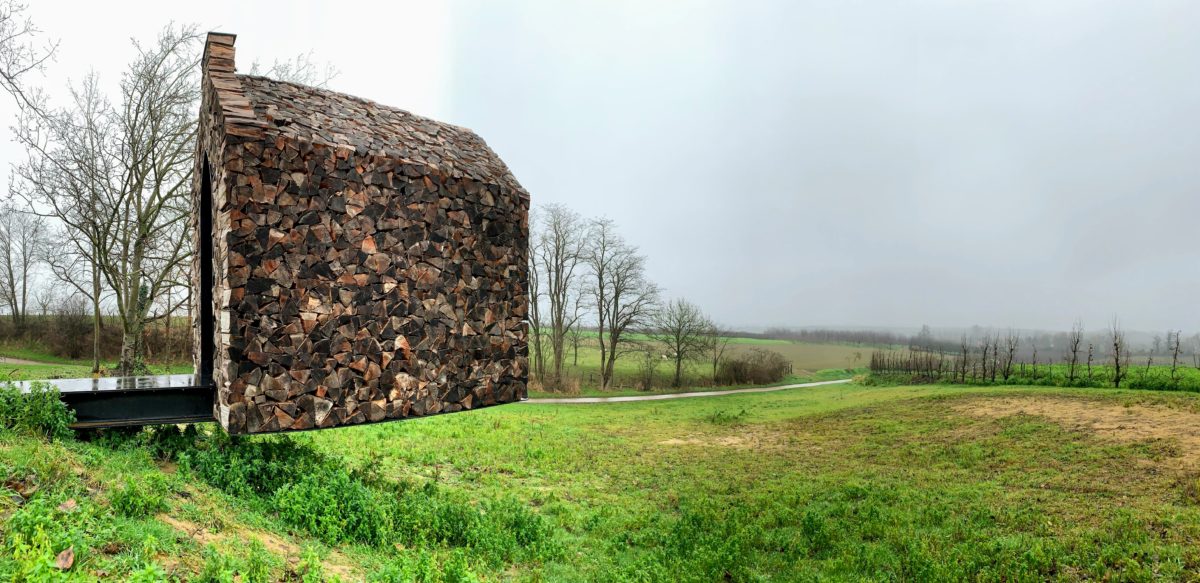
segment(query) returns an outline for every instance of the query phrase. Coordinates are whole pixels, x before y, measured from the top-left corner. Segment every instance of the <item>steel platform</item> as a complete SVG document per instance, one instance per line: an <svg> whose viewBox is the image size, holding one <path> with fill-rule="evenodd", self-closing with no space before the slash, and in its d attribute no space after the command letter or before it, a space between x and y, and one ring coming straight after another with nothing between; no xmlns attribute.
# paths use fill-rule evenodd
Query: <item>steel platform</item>
<svg viewBox="0 0 1200 583"><path fill-rule="evenodd" d="M15 382L23 392L28 392L34 383L44 383L58 389L62 401L75 412L76 422L70 427L78 429L174 424L213 421L214 385L211 379L205 376L189 374L124 377L57 379Z"/></svg>

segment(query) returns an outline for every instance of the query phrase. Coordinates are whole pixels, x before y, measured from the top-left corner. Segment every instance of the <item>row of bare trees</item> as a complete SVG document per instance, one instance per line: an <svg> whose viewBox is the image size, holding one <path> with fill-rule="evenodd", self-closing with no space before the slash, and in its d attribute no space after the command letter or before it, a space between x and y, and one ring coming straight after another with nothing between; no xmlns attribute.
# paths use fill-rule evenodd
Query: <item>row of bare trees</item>
<svg viewBox="0 0 1200 583"><path fill-rule="evenodd" d="M53 55L56 44L36 44L38 31L24 15L27 8L13 0L0 0L0 86L13 96L21 110L11 136L27 151L25 159L16 163L0 225L0 299L16 325L23 326L36 274L42 274L40 285L70 290L71 295L84 299L91 306L94 371L100 368L102 312L115 313L121 330L120 369L124 375L144 372L146 327L157 320L174 316L188 303L192 247L188 221L199 104L201 34L195 25L168 25L150 42L133 41L136 54L123 73L115 97L103 92L99 74L93 72L67 87L68 99L56 104L28 82L28 73L39 70ZM318 69L305 54L260 72L297 83L322 84L337 74L332 68Z"/></svg>
<svg viewBox="0 0 1200 583"><path fill-rule="evenodd" d="M577 350L588 332L594 331L600 355L599 388L609 390L614 380L617 359L639 352L642 369L656 369L660 360L671 363L673 386L681 386L686 365L701 360L711 364L714 378L729 341L697 305L681 298L664 301L660 288L646 275L646 257L620 235L612 219L586 219L564 205L550 204L533 208L531 215L531 234L529 276L532 369L535 377L552 390L562 387L568 347Z"/></svg>
<svg viewBox="0 0 1200 583"><path fill-rule="evenodd" d="M956 350L952 352L911 349L907 352L891 351L877 351L872 356L869 369L876 375L901 375L912 382L1005 383L1029 381L1067 386L1092 386L1100 379L1119 389L1129 379L1133 370L1133 352L1119 321L1115 317L1101 338L1089 340L1082 322L1076 321L1066 338L1065 347L1059 359L1048 355L1035 344L1023 353L1021 336L1011 331L1006 334L988 333L972 338L964 334ZM1166 343L1167 357L1156 367L1153 353L1148 354L1137 380L1142 388L1179 388L1184 366L1182 332L1173 330L1168 332ZM1200 370L1200 358L1196 358L1195 367Z"/></svg>
<svg viewBox="0 0 1200 583"><path fill-rule="evenodd" d="M27 328L31 296L35 293L31 288L35 285L33 272L38 260L50 251L47 245L45 221L38 217L19 212L10 206L0 206L0 302L6 306L14 326L19 332Z"/></svg>

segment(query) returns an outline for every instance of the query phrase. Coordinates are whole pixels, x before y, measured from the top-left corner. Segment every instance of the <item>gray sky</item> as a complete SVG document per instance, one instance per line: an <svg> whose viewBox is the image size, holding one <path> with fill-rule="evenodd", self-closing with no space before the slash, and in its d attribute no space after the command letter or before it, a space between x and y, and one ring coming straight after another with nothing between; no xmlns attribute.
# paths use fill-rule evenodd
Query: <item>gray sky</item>
<svg viewBox="0 0 1200 583"><path fill-rule="evenodd" d="M651 275L674 296L687 296L726 324L738 326L805 325L957 326L970 324L1066 329L1077 316L1098 329L1117 313L1129 328L1200 330L1195 222L1200 215L1200 35L1200 2L1155 2L747 2L323 2L87 3L37 0L31 13L48 35L62 39L58 60L41 81L60 96L63 82L94 68L114 84L131 54L128 37L149 38L169 19L237 33L240 68L309 51L343 71L330 87L474 129L505 159L536 202L561 202L586 215L608 215L650 258ZM13 162L21 152L4 139L0 161ZM10 120L13 106L5 100L0 115Z"/></svg>

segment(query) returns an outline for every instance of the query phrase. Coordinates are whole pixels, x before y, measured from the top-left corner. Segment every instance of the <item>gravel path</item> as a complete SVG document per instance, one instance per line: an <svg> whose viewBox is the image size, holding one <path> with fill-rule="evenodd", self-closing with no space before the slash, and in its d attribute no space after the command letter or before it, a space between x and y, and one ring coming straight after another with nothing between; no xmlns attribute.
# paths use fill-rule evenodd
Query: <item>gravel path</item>
<svg viewBox="0 0 1200 583"><path fill-rule="evenodd" d="M523 403L536 404L583 404L648 401L717 396L746 393L762 393L790 389L812 387L835 384L850 383L851 379L814 382L767 387L725 390L637 396L607 397L555 398L526 399Z"/></svg>
<svg viewBox="0 0 1200 583"><path fill-rule="evenodd" d="M13 358L2 356L0 356L0 364L22 365L26 365L45 364L34 361Z"/></svg>

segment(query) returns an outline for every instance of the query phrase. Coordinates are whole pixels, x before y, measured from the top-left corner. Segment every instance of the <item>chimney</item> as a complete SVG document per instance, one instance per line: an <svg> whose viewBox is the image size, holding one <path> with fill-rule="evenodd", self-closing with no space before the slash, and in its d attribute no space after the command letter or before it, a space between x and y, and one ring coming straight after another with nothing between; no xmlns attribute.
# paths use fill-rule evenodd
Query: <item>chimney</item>
<svg viewBox="0 0 1200 583"><path fill-rule="evenodd" d="M235 70L235 51L234 46L236 35L227 33L209 32L207 36L205 49L202 61L202 69L206 74L212 72L233 74Z"/></svg>

